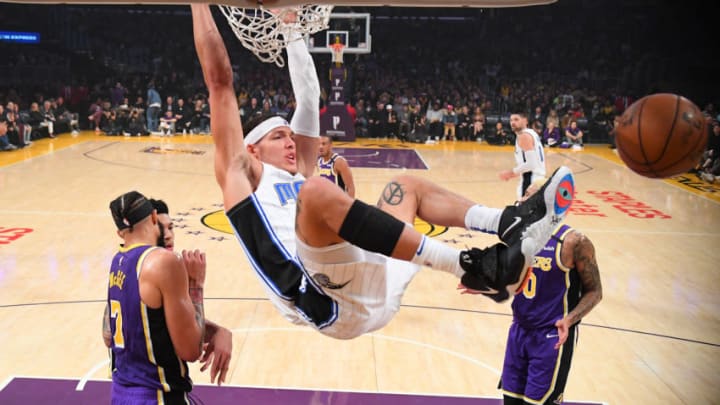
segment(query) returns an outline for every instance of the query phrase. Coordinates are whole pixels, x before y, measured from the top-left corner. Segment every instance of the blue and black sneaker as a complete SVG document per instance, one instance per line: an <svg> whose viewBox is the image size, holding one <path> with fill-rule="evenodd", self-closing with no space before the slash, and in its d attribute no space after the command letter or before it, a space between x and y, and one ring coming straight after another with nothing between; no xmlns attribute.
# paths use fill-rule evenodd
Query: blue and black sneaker
<svg viewBox="0 0 720 405"><path fill-rule="evenodd" d="M532 267L535 254L540 251L550 238L554 229L559 225L566 216L572 203L574 194L574 179L570 169L563 166L556 170L547 182L535 193L526 200L514 206L508 206L502 213L498 234L501 240L508 245L498 244L486 249L474 248L460 253L460 265L467 273L460 279L463 286L487 296L498 302L508 299L511 294L515 294L524 284Z"/></svg>

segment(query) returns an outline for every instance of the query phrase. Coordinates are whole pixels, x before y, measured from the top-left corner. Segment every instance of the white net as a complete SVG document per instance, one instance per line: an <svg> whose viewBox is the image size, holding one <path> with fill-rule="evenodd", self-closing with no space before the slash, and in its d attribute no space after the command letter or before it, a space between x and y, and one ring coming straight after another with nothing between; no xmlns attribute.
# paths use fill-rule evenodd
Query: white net
<svg viewBox="0 0 720 405"><path fill-rule="evenodd" d="M287 45L289 36L283 34L289 32L298 32L302 37L328 28L333 5L304 5L288 8L273 10L262 8L242 8L231 6L219 5L233 31L244 47L250 50L262 61L268 63L274 63L281 68L286 64L282 52Z"/></svg>

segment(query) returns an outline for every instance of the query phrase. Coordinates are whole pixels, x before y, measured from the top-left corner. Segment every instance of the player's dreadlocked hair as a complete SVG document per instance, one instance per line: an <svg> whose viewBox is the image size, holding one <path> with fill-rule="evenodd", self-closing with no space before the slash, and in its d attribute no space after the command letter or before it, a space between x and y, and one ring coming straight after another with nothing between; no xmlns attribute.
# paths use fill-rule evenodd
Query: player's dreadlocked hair
<svg viewBox="0 0 720 405"><path fill-rule="evenodd" d="M133 230L133 226L149 216L153 210L153 206L149 200L143 195L136 191L131 191L118 197L110 203L109 207L114 221L118 230L128 229Z"/></svg>

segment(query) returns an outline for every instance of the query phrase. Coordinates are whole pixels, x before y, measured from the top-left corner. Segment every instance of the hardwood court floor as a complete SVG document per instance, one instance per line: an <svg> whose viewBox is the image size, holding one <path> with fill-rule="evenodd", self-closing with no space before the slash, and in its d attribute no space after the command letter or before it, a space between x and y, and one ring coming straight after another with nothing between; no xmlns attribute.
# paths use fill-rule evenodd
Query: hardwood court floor
<svg viewBox="0 0 720 405"><path fill-rule="evenodd" d="M53 140L41 140L25 150L0 154L0 385L12 376L106 379L107 352L101 341L101 318L106 292L107 266L119 242L107 209L110 200L131 188L168 202L176 223L176 248L198 248L207 251L206 316L234 330L234 347L229 384L235 385L500 397L497 387L511 308L477 296L460 296L455 290L456 280L443 273L423 270L410 285L401 312L384 330L350 341L336 341L284 321L270 306L233 236L206 226L203 221L216 227L221 198L212 173L212 147L209 137L193 136L135 138L105 137L83 132L79 137L63 135ZM717 367L720 362L720 298L715 287L720 285L720 200L718 187L705 186L693 176L664 181L645 179L630 172L604 144L580 152L548 150L548 167L566 164L576 172L577 202L567 222L587 234L596 246L604 290L604 300L584 321L565 397L569 400L632 404L719 404L720 388ZM408 145L381 139L348 144L336 143L336 147L415 148L430 170L354 168L359 198L373 204L389 177L406 172L426 177L487 205L500 207L514 200L516 183L498 181L497 172L512 165L511 148L449 142L438 145ZM460 230L435 230L436 237L460 248L492 244L496 238ZM210 379L193 366L194 381L206 384Z"/></svg>

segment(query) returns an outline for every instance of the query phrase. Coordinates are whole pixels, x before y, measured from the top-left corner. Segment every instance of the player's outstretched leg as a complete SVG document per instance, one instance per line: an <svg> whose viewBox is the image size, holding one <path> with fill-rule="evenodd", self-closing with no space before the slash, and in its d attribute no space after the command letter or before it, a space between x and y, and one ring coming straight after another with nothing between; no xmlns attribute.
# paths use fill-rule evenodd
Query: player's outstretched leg
<svg viewBox="0 0 720 405"><path fill-rule="evenodd" d="M463 286L481 293L499 302L508 299L510 293L515 293L523 284L533 263L533 257L547 243L556 227L567 215L574 196L574 181L572 173L569 168L562 166L556 170L547 182L534 194L518 205L506 207L501 217L498 235L507 245L497 244L485 249L474 248L461 253L460 264L466 272L461 281Z"/></svg>

